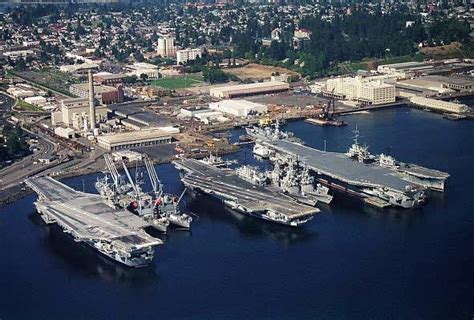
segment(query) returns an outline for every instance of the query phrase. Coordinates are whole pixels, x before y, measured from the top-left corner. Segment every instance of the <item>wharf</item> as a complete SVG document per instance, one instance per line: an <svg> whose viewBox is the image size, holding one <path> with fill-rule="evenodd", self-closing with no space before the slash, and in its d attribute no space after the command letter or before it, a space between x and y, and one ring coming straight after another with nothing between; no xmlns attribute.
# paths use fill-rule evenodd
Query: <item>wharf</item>
<svg viewBox="0 0 474 320"><path fill-rule="evenodd" d="M193 159L185 159L173 162L177 168L186 172L182 180L185 185L195 189L199 189L224 199L228 199L237 203L250 212L264 212L270 210L277 212L291 219L295 219L309 217L319 212L319 209L302 204L297 202L292 198L280 192L274 192L263 187L254 185L238 177L232 170L226 169L220 169L197 160Z"/></svg>
<svg viewBox="0 0 474 320"><path fill-rule="evenodd" d="M130 212L123 210L115 210L106 205L99 195L85 193L77 191L62 183L49 177L39 177L26 179L26 184L38 194L39 198L37 204L38 212L46 214L51 223L56 223L62 227L66 233L70 233L78 241L100 241L113 242L118 247L125 251L130 251L139 248L143 248L156 245L161 244L161 240L152 237L145 233L142 229L149 225L144 220Z"/></svg>

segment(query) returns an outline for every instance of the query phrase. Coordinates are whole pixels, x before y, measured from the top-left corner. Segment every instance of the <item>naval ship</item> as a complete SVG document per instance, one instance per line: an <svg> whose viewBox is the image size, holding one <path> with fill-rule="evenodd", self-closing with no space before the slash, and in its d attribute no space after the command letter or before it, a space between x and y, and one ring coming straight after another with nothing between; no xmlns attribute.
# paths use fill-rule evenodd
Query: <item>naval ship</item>
<svg viewBox="0 0 474 320"><path fill-rule="evenodd" d="M261 185L257 185L249 182L238 176L234 170L228 169L221 169L206 162L194 159L185 159L172 162L178 170L182 173L181 179L185 187L197 193L203 193L217 199L230 208L237 212L271 222L295 227L303 225L312 219L314 214L318 213L319 209L298 202L291 197L281 192L276 192Z"/></svg>
<svg viewBox="0 0 474 320"><path fill-rule="evenodd" d="M161 240L151 237L142 229L150 225L129 211L113 209L106 205L99 195L86 193L77 191L62 183L49 177L28 178L25 183L38 194L38 199L35 203L36 208L42 219L47 224L58 224L64 232L71 235L75 241L84 243L105 256L113 260L130 267L140 267L150 264L153 259L155 246L162 244Z"/></svg>
<svg viewBox="0 0 474 320"><path fill-rule="evenodd" d="M109 154L105 154L104 157L106 165L108 169L105 173L103 177L98 179L95 184L96 189L110 207L126 209L141 217L153 227L159 231L166 232L170 223L181 228L189 229L193 220L191 216L180 211L179 204L184 195L184 192L178 197L174 195L164 193L162 184L150 159L145 156L144 161L153 190L152 192L144 192L142 186L144 182L143 174L137 169L135 172L135 180L133 180L128 169L123 161L121 163L127 179L127 181L124 176L119 174ZM109 183L109 175L113 181Z"/></svg>
<svg viewBox="0 0 474 320"><path fill-rule="evenodd" d="M356 128L353 144L346 153L328 152L309 147L294 140L292 133L282 132L277 126L273 128L263 128L253 127L246 132L256 138L256 144L260 150L264 149L271 161L278 161L283 164L287 163L296 158L301 165L306 167L310 170L317 181L336 190L360 197L367 203L381 207L393 206L404 208L411 208L419 206L425 203L427 197L426 190L443 191L449 174L444 172L415 165L396 161L393 157L382 154L377 156L370 153L367 146L360 145L358 141L359 132Z"/></svg>
<svg viewBox="0 0 474 320"><path fill-rule="evenodd" d="M308 168L305 166L299 166L297 159L290 159L285 165L279 161L275 161L273 169L268 171L263 172L253 166L245 165L236 169L236 174L241 178L255 185L266 186L272 190L279 190L289 195L299 202L314 206L319 202L328 204L332 201L333 196L329 194L329 189L319 183L315 187L314 182L314 177L310 175Z"/></svg>

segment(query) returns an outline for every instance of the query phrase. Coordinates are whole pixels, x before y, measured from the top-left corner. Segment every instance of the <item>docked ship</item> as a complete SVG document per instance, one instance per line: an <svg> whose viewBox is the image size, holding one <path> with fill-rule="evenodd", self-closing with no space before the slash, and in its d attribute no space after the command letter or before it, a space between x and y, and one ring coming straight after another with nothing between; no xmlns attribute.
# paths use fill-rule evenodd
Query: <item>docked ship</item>
<svg viewBox="0 0 474 320"><path fill-rule="evenodd" d="M25 183L38 194L38 199L35 203L36 208L42 219L47 224L58 224L64 232L71 235L75 241L84 243L100 253L113 260L130 267L140 267L150 264L153 259L155 246L162 244L161 240L151 237L142 229L150 225L129 211L110 208L99 195L86 193L77 191L62 183L49 177L28 178Z"/></svg>
<svg viewBox="0 0 474 320"><path fill-rule="evenodd" d="M152 187L152 192L144 192L142 187L143 183L143 175L137 168L135 176L135 180L133 180L128 169L122 160L122 165L127 179L120 175L109 154L105 154L104 158L108 169L102 178L98 179L95 185L96 189L108 205L114 208L120 208L129 210L139 216L156 229L165 233L170 223L183 228L189 229L193 220L191 216L180 211L179 204L184 194L184 192L178 197L174 195L164 193L162 184L150 159L146 156L144 159L145 164ZM109 176L112 178L109 183Z"/></svg>
<svg viewBox="0 0 474 320"><path fill-rule="evenodd" d="M218 168L210 164L194 159L184 159L172 162L176 168L181 171L182 175L181 179L185 187L197 193L202 193L217 199L230 208L237 212L271 222L296 227L302 225L312 219L314 214L319 213L318 209L298 202L291 197L280 192L276 192L261 185L255 184L238 176L234 170ZM249 168L243 170L248 171Z"/></svg>
<svg viewBox="0 0 474 320"><path fill-rule="evenodd" d="M333 196L329 194L329 189L321 184L314 185L314 177L311 176L307 167L299 166L297 159L291 159L285 164L278 161L275 162L272 170L262 172L256 167L245 165L236 169L236 174L241 178L253 184L261 186L267 186L272 190L278 190L289 195L299 202L313 206L320 202L328 204L332 201Z"/></svg>
<svg viewBox="0 0 474 320"><path fill-rule="evenodd" d="M304 145L286 137L293 135L288 133L273 132L265 127L265 135L258 131L255 136L257 145L268 150L270 160L274 162L287 163L293 158L297 158L301 166L307 167L318 182L336 190L360 197L370 204L376 203L381 207L392 206L406 208L410 208L422 205L426 200L427 190L443 191L449 175L444 172L415 165L397 162L393 157L381 154L377 156L370 153L368 147L360 145L358 141L358 131L356 130L353 144L346 153L330 152L318 150ZM256 132L254 129L248 132Z"/></svg>

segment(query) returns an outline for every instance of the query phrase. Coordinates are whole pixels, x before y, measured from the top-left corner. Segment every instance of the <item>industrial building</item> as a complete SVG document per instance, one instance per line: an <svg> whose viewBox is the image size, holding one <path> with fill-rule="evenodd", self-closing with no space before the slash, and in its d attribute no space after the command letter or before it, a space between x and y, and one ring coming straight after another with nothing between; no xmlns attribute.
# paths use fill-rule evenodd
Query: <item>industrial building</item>
<svg viewBox="0 0 474 320"><path fill-rule="evenodd" d="M175 57L176 55L175 37L171 35L162 35L158 40L157 52L160 56L165 57Z"/></svg>
<svg viewBox="0 0 474 320"><path fill-rule="evenodd" d="M74 130L70 128L57 127L54 129L54 133L59 136L68 139L72 139L74 136L75 132Z"/></svg>
<svg viewBox="0 0 474 320"><path fill-rule="evenodd" d="M190 107L188 108L181 108L179 116L181 118L193 118L197 119L205 124L209 124L213 122L225 122L230 120L224 116L222 112L203 107Z"/></svg>
<svg viewBox="0 0 474 320"><path fill-rule="evenodd" d="M465 113L469 111L469 108L464 104L440 100L429 98L414 96L409 99L412 104L425 108L431 109L437 111L451 113Z"/></svg>
<svg viewBox="0 0 474 320"><path fill-rule="evenodd" d="M105 104L118 103L122 102L124 97L123 90L121 85L114 86L110 86L100 85L94 84L94 98L101 102L99 103ZM79 97L83 97L84 98L89 96L89 83L81 83L79 84L74 84L70 85L69 90L71 93Z"/></svg>
<svg viewBox="0 0 474 320"><path fill-rule="evenodd" d="M134 130L138 130L145 129L149 127L170 127L171 125L169 120L164 119L155 113L144 108L143 107L143 103L130 102L132 103L128 103L113 105L109 106L108 110L114 116L120 119L121 123L127 127Z"/></svg>
<svg viewBox="0 0 474 320"><path fill-rule="evenodd" d="M114 86L118 85L123 83L123 79L127 76L124 74L115 74L108 72L98 72L100 73L95 73L93 77L94 81L101 84L101 85Z"/></svg>
<svg viewBox="0 0 474 320"><path fill-rule="evenodd" d="M176 53L177 60L177 64L183 64L196 59L202 56L202 49L200 48L196 48L194 49L188 49L178 50Z"/></svg>
<svg viewBox="0 0 474 320"><path fill-rule="evenodd" d="M290 87L288 83L283 82L279 81L270 81L266 82L247 84L214 87L210 89L210 95L217 98L231 98L249 96L254 95L276 93L281 92L288 91Z"/></svg>
<svg viewBox="0 0 474 320"><path fill-rule="evenodd" d="M73 127L76 129L81 130L90 127L87 125L89 121L88 118L90 110L89 99L87 98L69 98L61 100L60 110L52 113L52 124L57 125L62 124L69 127ZM95 107L96 113L96 121L107 119L107 107L104 105L99 105Z"/></svg>
<svg viewBox="0 0 474 320"><path fill-rule="evenodd" d="M125 132L110 134L102 135L97 137L97 142L100 147L105 149L109 151L112 150L128 149L130 148L139 147L169 143L173 140L169 133L157 128L150 128L137 131L129 132Z"/></svg>
<svg viewBox="0 0 474 320"><path fill-rule="evenodd" d="M209 108L227 114L237 117L246 117L253 114L263 114L267 112L267 106L262 104L258 103L251 102L246 100L237 99L235 100L224 100L217 102L209 104Z"/></svg>
<svg viewBox="0 0 474 320"><path fill-rule="evenodd" d="M446 94L458 92L472 92L474 85L474 81L470 78L466 77L452 76L453 77L431 75L433 76L427 76L419 77L402 81L397 84L397 87L414 91L427 94L431 93L442 94Z"/></svg>
<svg viewBox="0 0 474 320"><path fill-rule="evenodd" d="M360 76L354 77L356 78L349 77L328 79L326 83L326 91L342 97L346 99L368 104L378 104L391 103L395 102L395 98L396 94L395 85L386 83L380 80L375 81L363 78Z"/></svg>

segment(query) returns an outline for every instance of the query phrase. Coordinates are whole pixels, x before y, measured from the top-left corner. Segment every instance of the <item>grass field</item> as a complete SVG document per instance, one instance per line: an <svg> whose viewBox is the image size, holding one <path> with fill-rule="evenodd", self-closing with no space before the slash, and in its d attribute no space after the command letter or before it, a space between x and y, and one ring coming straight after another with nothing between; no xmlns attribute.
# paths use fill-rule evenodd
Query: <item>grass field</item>
<svg viewBox="0 0 474 320"><path fill-rule="evenodd" d="M19 99L16 104L15 109L19 111L43 111L43 109L39 107L28 103L20 99Z"/></svg>
<svg viewBox="0 0 474 320"><path fill-rule="evenodd" d="M190 75L192 76L186 75L188 76L180 76L163 78L151 81L152 85L160 87L166 89L180 89L187 88L193 86L197 84L203 83L203 79L202 76Z"/></svg>

